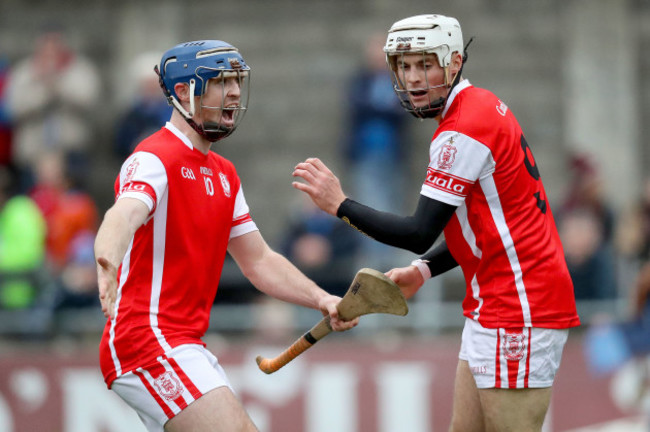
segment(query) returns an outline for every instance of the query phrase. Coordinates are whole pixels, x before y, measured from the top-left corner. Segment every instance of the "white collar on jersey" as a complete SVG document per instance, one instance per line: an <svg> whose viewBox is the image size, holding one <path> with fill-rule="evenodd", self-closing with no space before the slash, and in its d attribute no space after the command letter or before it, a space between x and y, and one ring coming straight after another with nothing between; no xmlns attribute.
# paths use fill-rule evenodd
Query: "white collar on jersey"
<svg viewBox="0 0 650 432"><path fill-rule="evenodd" d="M445 107L442 113L442 118L444 118L448 110L452 104L455 98L458 93L466 88L471 86L471 85L468 79L464 79L458 83L454 88L448 97L446 103Z"/></svg>
<svg viewBox="0 0 650 432"><path fill-rule="evenodd" d="M185 135L175 126L170 122L166 122L166 123L165 127L169 130L181 140L189 149L193 150L193 146L189 138Z"/></svg>

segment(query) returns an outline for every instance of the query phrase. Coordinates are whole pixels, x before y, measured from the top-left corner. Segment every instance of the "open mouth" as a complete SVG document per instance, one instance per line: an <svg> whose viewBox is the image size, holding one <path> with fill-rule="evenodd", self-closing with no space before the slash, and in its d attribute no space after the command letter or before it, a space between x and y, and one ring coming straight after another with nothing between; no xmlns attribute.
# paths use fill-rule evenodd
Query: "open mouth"
<svg viewBox="0 0 650 432"><path fill-rule="evenodd" d="M414 90L416 91L411 91L409 92L411 96L415 98L419 98L427 96L427 93L429 93L425 90Z"/></svg>
<svg viewBox="0 0 650 432"><path fill-rule="evenodd" d="M222 110L221 121L221 123L227 126L231 126L234 122L234 115L236 107L229 107L227 108Z"/></svg>
<svg viewBox="0 0 650 432"><path fill-rule="evenodd" d="M409 97L412 104L419 107L424 106L429 104L429 95L428 91L424 90L416 90L412 91L409 91Z"/></svg>

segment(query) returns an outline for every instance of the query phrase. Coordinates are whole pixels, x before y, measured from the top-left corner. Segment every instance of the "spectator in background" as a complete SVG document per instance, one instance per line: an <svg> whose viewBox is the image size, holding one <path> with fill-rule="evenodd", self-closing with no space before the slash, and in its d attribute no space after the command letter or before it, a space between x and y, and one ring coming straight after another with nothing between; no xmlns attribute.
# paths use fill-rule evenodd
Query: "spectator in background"
<svg viewBox="0 0 650 432"><path fill-rule="evenodd" d="M626 295L629 300L629 312L623 319L617 319L604 315L589 327L584 339L585 354L587 362L592 372L597 376L611 375L612 396L615 403L626 414L644 414L650 426L650 176L643 183L640 197L631 208L624 212L618 223L616 233L616 246L621 258L622 288L631 287Z"/></svg>
<svg viewBox="0 0 650 432"><path fill-rule="evenodd" d="M560 206L558 214L558 228L563 242L566 260L574 285L575 298L581 300L613 299L618 295L617 284L616 259L614 250L613 237L615 225L614 213L604 194L602 178L596 165L587 154L575 154L568 160L572 176L570 187L566 197Z"/></svg>
<svg viewBox="0 0 650 432"><path fill-rule="evenodd" d="M631 352L634 355L650 355L650 260L647 260L642 266L638 274L635 286L632 292L631 299L632 312L631 313L631 320L621 325Z"/></svg>
<svg viewBox="0 0 650 432"><path fill-rule="evenodd" d="M20 62L11 70L7 87L7 106L14 123L14 136L13 157L16 164L24 172L24 187L31 184L31 168L44 151L57 151L74 152L78 154L80 162L84 165L88 142L92 142L92 126L90 114L94 113L98 107L100 88L100 77L96 68L90 61L74 52L66 42L63 34L57 31L46 31L39 36L36 42L34 52L27 58Z"/></svg>
<svg viewBox="0 0 650 432"><path fill-rule="evenodd" d="M637 264L643 261L650 261L650 176L644 180L642 187L641 195L632 208L624 213L618 226L616 242L617 248L623 256Z"/></svg>
<svg viewBox="0 0 650 432"><path fill-rule="evenodd" d="M96 205L92 197L83 190L79 181L73 174L74 164L68 156L58 152L41 154L35 167L35 184L29 193L44 214L47 225L47 254L49 263L55 276L62 276L68 266L72 263L78 264L80 257L84 257L84 251L91 250L98 224L98 214ZM94 258L87 264L94 272L95 268ZM92 289L94 294L97 285L93 285Z"/></svg>
<svg viewBox="0 0 650 432"><path fill-rule="evenodd" d="M45 244L46 226L43 217L36 204L27 196L15 194L15 175L6 167L0 167L0 309L24 309L32 307L38 295L39 286L37 273L45 261Z"/></svg>
<svg viewBox="0 0 650 432"><path fill-rule="evenodd" d="M4 58L0 58L0 166L7 166L11 163L12 141L12 130L10 118L6 108L6 86L9 68L8 62Z"/></svg>
<svg viewBox="0 0 650 432"><path fill-rule="evenodd" d="M563 215L559 225L559 230L563 245L568 268L574 284L574 291L576 299L580 300L609 299L613 298L617 295L616 282L615 260L611 247L603 242L604 234L600 222L594 214L584 210L575 210Z"/></svg>
<svg viewBox="0 0 650 432"><path fill-rule="evenodd" d="M390 73L387 67L383 47L386 37L381 32L370 36L367 42L365 53L365 62L361 68L352 78L346 91L349 122L345 138L343 152L354 195L361 201L377 209L399 212L403 209L403 185L407 170L404 137L404 127L407 116L394 94ZM381 268L392 264L395 251L385 245L362 237L360 247L361 259L364 266Z"/></svg>
<svg viewBox="0 0 650 432"><path fill-rule="evenodd" d="M74 237L70 243L68 258L66 263L60 274L60 289L56 304L58 309L94 307L98 306L100 302L97 293L98 288L96 278L96 268L93 249L94 241L94 231L85 230L80 232Z"/></svg>
<svg viewBox="0 0 650 432"><path fill-rule="evenodd" d="M172 108L161 93L158 78L153 69L158 60L158 55L154 53L146 53L139 56L133 63L131 74L136 86L134 93L134 97L126 111L119 120L117 127L117 133L114 145L115 154L121 161L129 156L139 142L161 128L171 116Z"/></svg>
<svg viewBox="0 0 650 432"><path fill-rule="evenodd" d="M320 286L331 294L341 296L345 294L356 270L356 265L354 261L362 235L355 232L350 232L345 223L338 219L332 218L321 210L306 196L301 194L290 216L288 225L281 249L282 253L302 271Z"/></svg>
<svg viewBox="0 0 650 432"><path fill-rule="evenodd" d="M602 234L602 242L610 244L613 239L614 228L615 224L615 216L613 211L605 196L602 177L596 164L588 154L576 153L569 158L569 169L572 175L569 192L560 207L560 218L564 214L574 211L586 211L592 214L599 223Z"/></svg>

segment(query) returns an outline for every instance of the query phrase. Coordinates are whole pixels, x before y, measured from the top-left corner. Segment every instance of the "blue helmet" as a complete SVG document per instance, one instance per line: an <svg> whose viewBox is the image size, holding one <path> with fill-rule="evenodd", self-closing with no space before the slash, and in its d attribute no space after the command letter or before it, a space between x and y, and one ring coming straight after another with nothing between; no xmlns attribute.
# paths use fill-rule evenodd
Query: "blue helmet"
<svg viewBox="0 0 650 432"><path fill-rule="evenodd" d="M212 141L224 138L232 133L241 120L248 104L248 92L250 67L244 61L237 48L225 42L217 40L201 40L179 44L163 53L159 67L155 68L159 76L162 89L170 104L177 109L197 132ZM236 120L231 126L224 126L217 123L203 124L197 124L192 118L196 112L194 98L190 98L190 107L189 111L182 106L174 89L175 85L179 83L189 84L192 95L202 98L206 89L208 80L219 77L224 78L236 78L244 96L237 107L206 107L201 104L200 108L220 109L222 113L226 112Z"/></svg>

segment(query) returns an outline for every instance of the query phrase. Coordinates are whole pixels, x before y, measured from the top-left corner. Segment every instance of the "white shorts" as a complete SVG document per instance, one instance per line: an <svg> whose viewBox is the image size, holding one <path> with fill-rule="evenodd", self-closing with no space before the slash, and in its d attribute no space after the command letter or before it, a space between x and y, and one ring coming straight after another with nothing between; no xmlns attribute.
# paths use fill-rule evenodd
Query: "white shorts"
<svg viewBox="0 0 650 432"><path fill-rule="evenodd" d="M477 322L471 319L466 319L462 335L462 341L459 358L467 361L478 388L542 388L551 387L560 364L563 349L568 337L568 329L523 328L507 329L503 328L495 329L484 328Z"/></svg>
<svg viewBox="0 0 650 432"><path fill-rule="evenodd" d="M224 386L232 388L225 374L216 357L201 345L190 344L176 347L165 355L158 358L157 362L122 375L113 382L111 388L130 406L136 411L149 432L163 432L165 423L179 413L191 403L213 389Z"/></svg>

